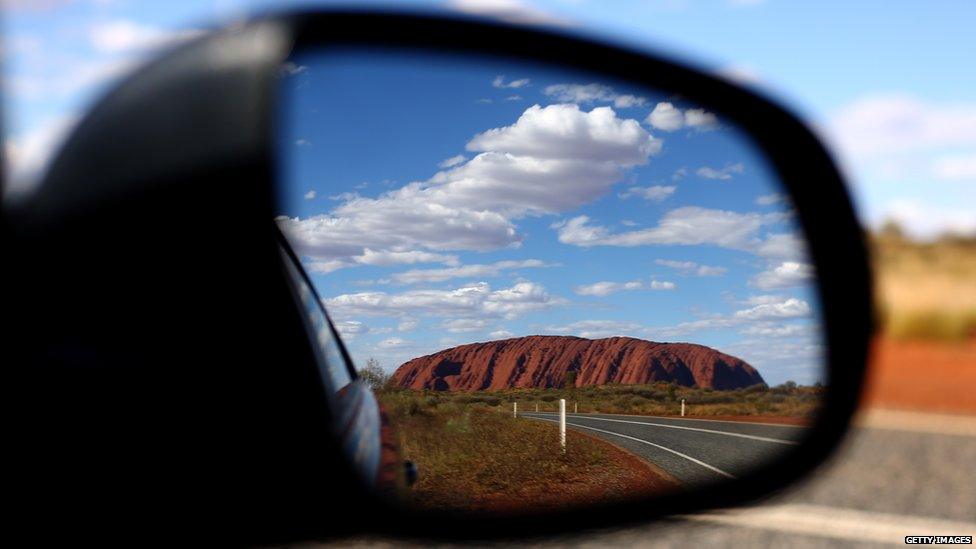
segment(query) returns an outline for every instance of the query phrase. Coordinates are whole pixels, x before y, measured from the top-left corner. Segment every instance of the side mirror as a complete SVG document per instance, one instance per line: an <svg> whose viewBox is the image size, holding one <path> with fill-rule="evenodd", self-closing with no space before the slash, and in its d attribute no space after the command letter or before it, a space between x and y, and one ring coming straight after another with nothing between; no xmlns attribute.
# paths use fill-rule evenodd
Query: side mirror
<svg viewBox="0 0 976 549"><path fill-rule="evenodd" d="M79 124L32 199L7 211L15 282L24 289L7 310L22 328L9 353L28 371L24 394L36 412L23 424L29 479L61 499L53 510L35 496L31 508L80 521L86 513L125 516L132 528L200 528L247 542L289 540L366 531L453 539L542 534L613 525L751 501L787 486L824 461L845 433L859 395L873 321L865 246L843 180L818 139L789 112L753 92L658 56L555 32L465 19L386 13L323 11L275 16L211 34L153 61L108 95ZM103 507L85 508L80 495L96 488L112 497ZM377 383L355 369L382 352ZM607 473L600 494L580 468ZM506 428L513 431L497 455L484 452ZM533 505L528 495L546 493L566 505ZM157 513L173 495L183 500L174 516ZM542 462L529 460L551 447L539 477L524 474ZM66 465L53 458L82 446L86 450ZM60 264L74 265L70 281L60 281ZM565 486L589 481L584 497Z"/></svg>

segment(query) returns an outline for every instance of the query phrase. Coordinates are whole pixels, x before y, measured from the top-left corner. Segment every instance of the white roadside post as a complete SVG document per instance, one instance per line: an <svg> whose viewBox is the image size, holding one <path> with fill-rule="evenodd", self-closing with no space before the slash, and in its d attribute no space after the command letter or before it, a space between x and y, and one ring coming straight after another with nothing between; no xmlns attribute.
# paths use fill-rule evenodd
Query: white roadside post
<svg viewBox="0 0 976 549"><path fill-rule="evenodd" d="M539 405L537 402L535 405L535 412L539 413Z"/></svg>
<svg viewBox="0 0 976 549"><path fill-rule="evenodd" d="M574 414L578 413L578 403L576 402L574 402Z"/></svg>
<svg viewBox="0 0 976 549"><path fill-rule="evenodd" d="M681 417L684 417L685 415L685 399L681 399Z"/></svg>
<svg viewBox="0 0 976 549"><path fill-rule="evenodd" d="M513 402L513 417L517 418L517 402Z"/></svg>
<svg viewBox="0 0 976 549"><path fill-rule="evenodd" d="M559 404L559 421L560 441L562 452L565 453L566 447L566 403L565 399L560 399Z"/></svg>

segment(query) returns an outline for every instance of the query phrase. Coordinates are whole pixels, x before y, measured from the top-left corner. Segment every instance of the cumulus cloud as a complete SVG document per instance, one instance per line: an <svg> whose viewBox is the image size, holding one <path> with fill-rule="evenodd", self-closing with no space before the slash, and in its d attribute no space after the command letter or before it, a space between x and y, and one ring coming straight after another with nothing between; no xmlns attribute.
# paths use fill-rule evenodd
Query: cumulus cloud
<svg viewBox="0 0 976 549"><path fill-rule="evenodd" d="M660 202L672 195L676 190L677 186L659 186L642 187L636 186L628 188L626 192L619 193L618 196L624 199L635 196L654 202Z"/></svg>
<svg viewBox="0 0 976 549"><path fill-rule="evenodd" d="M366 292L340 295L324 300L324 304L331 314L340 317L359 315L400 317L421 314L448 316L456 318L475 317L516 318L526 313L548 309L566 303L563 299L549 294L542 285L531 282L520 282L509 288L494 290L486 283L482 282L448 290L414 290L400 293Z"/></svg>
<svg viewBox="0 0 976 549"><path fill-rule="evenodd" d="M774 193L757 197L755 201L757 205L766 206L777 204L782 202L786 200L786 197L778 193Z"/></svg>
<svg viewBox="0 0 976 549"><path fill-rule="evenodd" d="M684 127L700 129L708 129L717 124L717 116L702 109L690 109L683 111L669 102L659 102L645 120L647 124L656 129L668 132L675 131Z"/></svg>
<svg viewBox="0 0 976 549"><path fill-rule="evenodd" d="M750 281L750 285L764 290L793 287L808 283L813 278L814 272L813 265L806 263L794 261L785 261L754 276Z"/></svg>
<svg viewBox="0 0 976 549"><path fill-rule="evenodd" d="M490 264L471 264L441 269L419 269L393 274L391 278L398 283L405 284L439 282L454 278L484 278L498 276L502 271L523 268L537 268L554 266L554 264L547 263L537 259L530 259L526 260L508 260L500 261Z"/></svg>
<svg viewBox="0 0 976 549"><path fill-rule="evenodd" d="M650 135L637 121L620 118L609 107L598 107L587 112L572 104L528 107L514 124L477 134L467 145L468 150L480 153L470 160L448 159L450 166L425 182L414 182L373 198L350 194L336 197L344 202L330 212L305 219L280 217L278 223L299 254L311 262L320 273L360 264L367 250L392 253L434 253L457 250L484 251L519 246L521 239L512 220L525 215L551 214L574 209L606 194L628 168L643 164L661 149L661 141Z"/></svg>
<svg viewBox="0 0 976 549"><path fill-rule="evenodd" d="M779 257L795 254L793 237L775 234L762 239L759 235L760 227L782 221L784 217L779 213L762 214L754 213L741 213L690 206L672 210L662 216L655 227L618 233L613 233L605 227L590 224L589 216L582 215L554 224L560 242L583 247L602 246L616 246L625 247L651 245L712 245L751 252L762 256Z"/></svg>
<svg viewBox="0 0 976 549"><path fill-rule="evenodd" d="M738 319L755 320L763 320L805 317L810 315L811 311L808 302L795 298L789 298L784 301L777 303L765 303L746 309L735 312L734 318Z"/></svg>
<svg viewBox="0 0 976 549"><path fill-rule="evenodd" d="M314 190L310 190L303 195L306 200L311 200L315 198L316 196L316 191Z"/></svg>
<svg viewBox="0 0 976 549"><path fill-rule="evenodd" d="M459 154L446 159L442 161L438 164L438 167L443 168L449 168L458 165L467 160L467 156Z"/></svg>
<svg viewBox="0 0 976 549"><path fill-rule="evenodd" d="M567 103L585 104L598 102L611 103L618 108L630 108L644 105L647 100L643 97L626 94L620 94L614 91L612 87L595 83L586 84L568 83L549 85L543 90L544 94L560 102Z"/></svg>
<svg viewBox="0 0 976 549"><path fill-rule="evenodd" d="M461 318L446 321L442 323L442 328L452 333L461 333L474 332L484 330L490 323L489 319L471 318Z"/></svg>
<svg viewBox="0 0 976 549"><path fill-rule="evenodd" d="M380 348L385 349L392 349L401 347L408 343L407 341L401 338L397 337L392 337L381 341L376 345Z"/></svg>
<svg viewBox="0 0 976 549"><path fill-rule="evenodd" d="M510 331L503 329L492 331L488 335L494 339L504 339L513 337L514 333Z"/></svg>
<svg viewBox="0 0 976 549"><path fill-rule="evenodd" d="M676 288L676 284L672 282L668 281L664 281L652 280L649 285L649 289L656 290L673 290Z"/></svg>
<svg viewBox="0 0 976 549"><path fill-rule="evenodd" d="M636 322L612 320L583 320L564 325L553 325L545 328L548 332L561 335L575 335L580 337L596 339L617 336L628 336L639 337L643 330L643 326Z"/></svg>
<svg viewBox="0 0 976 549"><path fill-rule="evenodd" d="M720 276L726 273L727 269L723 267L705 265L690 261L683 261L660 259L655 260L656 264L674 269L685 275L704 276Z"/></svg>
<svg viewBox="0 0 976 549"><path fill-rule="evenodd" d="M578 286L573 291L579 295L603 297L621 291L644 289L645 285L643 282L639 281L621 282L602 281L591 284Z"/></svg>
<svg viewBox="0 0 976 549"><path fill-rule="evenodd" d="M698 168L695 173L700 177L707 179L728 180L732 179L733 174L740 174L744 173L744 165L741 163L737 163L733 164L729 164L721 168L715 168L704 166Z"/></svg>
<svg viewBox="0 0 976 549"><path fill-rule="evenodd" d="M765 299L749 308L739 310L730 315L715 314L706 316L697 320L680 323L674 326L646 328L644 333L652 337L667 338L681 337L693 332L712 329L732 328L745 325L750 326L760 322L764 326L768 326L770 322L779 322L807 318L811 315L811 308L807 302L796 298L785 298L774 296L763 296L771 299Z"/></svg>
<svg viewBox="0 0 976 549"><path fill-rule="evenodd" d="M646 163L649 156L660 151L662 142L644 130L636 120L619 118L610 107L597 107L588 112L582 110L576 104L556 104L544 107L534 105L526 110L513 125L486 131L474 137L467 145L469 151L492 151L542 159L581 159L599 162L612 162L621 166L632 166Z"/></svg>
<svg viewBox="0 0 976 549"><path fill-rule="evenodd" d="M507 88L514 89L521 88L529 84L530 80L527 78L512 80L506 83L504 75L497 75L492 82L492 86L496 88L506 89Z"/></svg>

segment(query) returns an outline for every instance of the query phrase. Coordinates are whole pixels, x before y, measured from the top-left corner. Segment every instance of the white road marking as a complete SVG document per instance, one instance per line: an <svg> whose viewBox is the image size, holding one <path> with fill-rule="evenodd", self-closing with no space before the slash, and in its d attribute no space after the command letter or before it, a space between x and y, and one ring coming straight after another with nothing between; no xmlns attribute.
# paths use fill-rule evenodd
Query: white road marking
<svg viewBox="0 0 976 549"><path fill-rule="evenodd" d="M735 476L718 468L692 457L672 449L641 439L627 435L574 423L567 422L572 426L604 433L646 444L671 453L697 464L727 478L735 480ZM531 419L535 419L543 421L556 422L556 420L545 418L529 416L525 416Z"/></svg>
<svg viewBox="0 0 976 549"><path fill-rule="evenodd" d="M773 443L791 445L799 445L800 443L796 441L757 436L709 429L689 427L665 424L614 419L590 416L585 419L594 420L605 421L652 426L701 432L730 436L743 438Z"/></svg>
<svg viewBox="0 0 976 549"><path fill-rule="evenodd" d="M935 434L976 437L976 416L970 416L903 411L880 409L869 409L858 414L853 422L856 426L869 428Z"/></svg>
<svg viewBox="0 0 976 549"><path fill-rule="evenodd" d="M631 417L674 420L679 421L703 421L719 423L758 425L774 427L798 429L807 428L810 426L804 425L799 425L778 423L751 421L720 420L701 417L689 417L667 416L624 414L611 414L627 417ZM584 416L589 416L600 413L580 413L575 415Z"/></svg>
<svg viewBox="0 0 976 549"><path fill-rule="evenodd" d="M941 519L803 504L782 504L682 515L683 519L742 527L847 540L886 543L904 545L905 536L919 536L938 535L945 536L976 535L976 523L953 521Z"/></svg>

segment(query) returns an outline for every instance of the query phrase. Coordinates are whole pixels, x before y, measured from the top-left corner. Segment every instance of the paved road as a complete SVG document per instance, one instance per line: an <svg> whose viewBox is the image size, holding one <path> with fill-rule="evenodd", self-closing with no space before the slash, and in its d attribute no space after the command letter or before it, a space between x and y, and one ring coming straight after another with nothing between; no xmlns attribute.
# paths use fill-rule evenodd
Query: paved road
<svg viewBox="0 0 976 549"><path fill-rule="evenodd" d="M803 427L786 425L664 417L597 414L567 414L567 427L593 435L622 447L656 465L685 485L701 485L725 478L734 478L766 462L799 443L807 429ZM557 422L558 414L530 412L519 414L528 419Z"/></svg>
<svg viewBox="0 0 976 549"><path fill-rule="evenodd" d="M724 513L713 512L667 520L640 526L545 539L519 540L489 544L493 546L570 547L873 547L904 546L903 537L906 531L914 535L976 534L976 424L976 418L945 418L934 414L869 415L850 433L839 452L810 478L761 504ZM334 547L428 547L431 542L365 536L335 541Z"/></svg>

